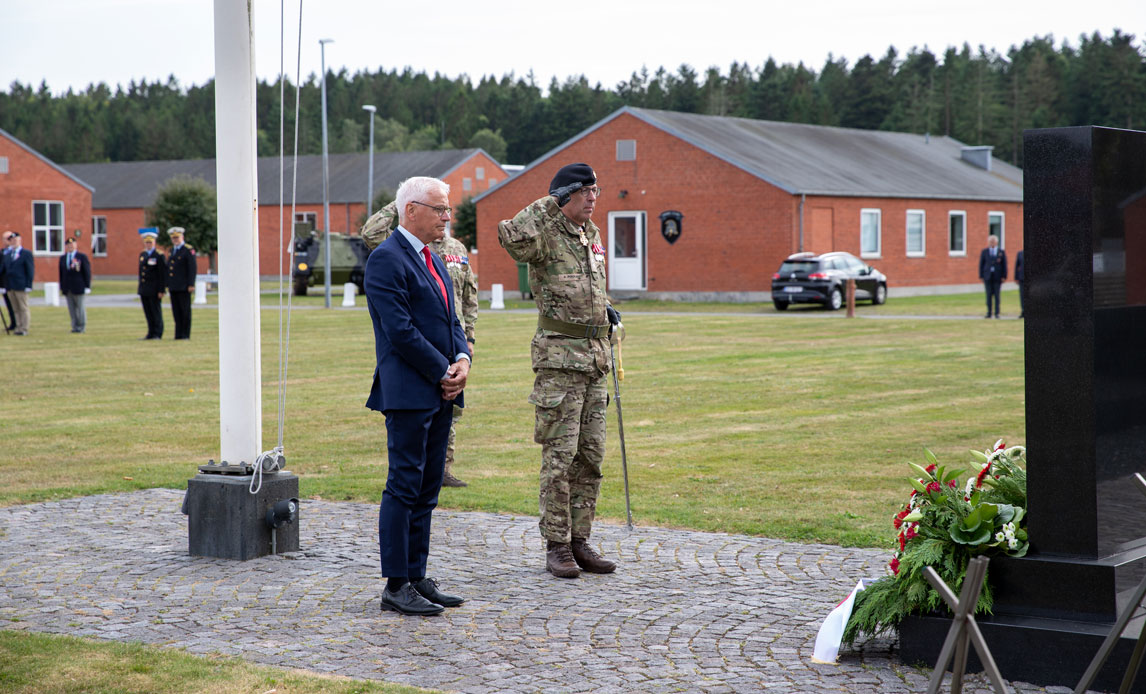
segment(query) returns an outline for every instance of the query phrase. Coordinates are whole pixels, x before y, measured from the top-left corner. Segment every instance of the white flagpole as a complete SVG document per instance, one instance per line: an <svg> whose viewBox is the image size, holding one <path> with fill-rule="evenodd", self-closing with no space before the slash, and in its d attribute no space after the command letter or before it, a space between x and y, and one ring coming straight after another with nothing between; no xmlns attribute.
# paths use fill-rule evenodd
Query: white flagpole
<svg viewBox="0 0 1146 694"><path fill-rule="evenodd" d="M214 0L214 24L219 268L219 350L221 460L233 465L256 463L262 443L261 381L257 175L253 4L247 0Z"/></svg>

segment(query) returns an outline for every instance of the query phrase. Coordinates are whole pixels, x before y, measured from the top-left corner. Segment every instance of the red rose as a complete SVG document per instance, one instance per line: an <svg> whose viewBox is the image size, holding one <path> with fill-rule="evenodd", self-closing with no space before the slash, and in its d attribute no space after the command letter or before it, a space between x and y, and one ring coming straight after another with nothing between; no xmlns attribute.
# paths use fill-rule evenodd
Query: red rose
<svg viewBox="0 0 1146 694"><path fill-rule="evenodd" d="M951 480L948 482L948 486L953 489L957 488L956 482L955 480Z"/></svg>
<svg viewBox="0 0 1146 694"><path fill-rule="evenodd" d="M899 570L899 561L897 558L893 558L889 563L889 567L893 573L897 575Z"/></svg>
<svg viewBox="0 0 1146 694"><path fill-rule="evenodd" d="M932 464L925 468L925 471L929 473L933 473L937 468L936 464Z"/></svg>
<svg viewBox="0 0 1146 694"><path fill-rule="evenodd" d="M941 488L940 484L935 480L927 485L927 492L940 492Z"/></svg>

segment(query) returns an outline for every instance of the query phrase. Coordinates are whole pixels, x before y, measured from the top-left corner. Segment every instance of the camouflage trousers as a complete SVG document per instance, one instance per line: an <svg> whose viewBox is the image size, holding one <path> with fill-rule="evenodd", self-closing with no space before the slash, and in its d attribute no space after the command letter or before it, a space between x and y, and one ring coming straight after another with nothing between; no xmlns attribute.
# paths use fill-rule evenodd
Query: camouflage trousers
<svg viewBox="0 0 1146 694"><path fill-rule="evenodd" d="M607 382L604 376L591 373L538 368L530 401L535 407L535 442L542 444L542 459L540 475L540 531L545 540L567 543L574 539L589 539L602 476L601 465L604 457L608 398Z"/></svg>
<svg viewBox="0 0 1146 694"><path fill-rule="evenodd" d="M453 411L453 418L449 432L446 453L444 474L447 476L451 474L451 470L454 462L455 428L455 422L462 417L464 409L454 404Z"/></svg>

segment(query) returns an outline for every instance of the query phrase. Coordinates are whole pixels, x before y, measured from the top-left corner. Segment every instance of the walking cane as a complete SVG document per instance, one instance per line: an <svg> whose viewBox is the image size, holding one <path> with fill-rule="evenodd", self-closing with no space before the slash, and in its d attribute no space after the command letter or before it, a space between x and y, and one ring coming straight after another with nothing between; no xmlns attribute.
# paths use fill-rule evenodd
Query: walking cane
<svg viewBox="0 0 1146 694"><path fill-rule="evenodd" d="M612 368L615 391L615 399L618 418L618 428L622 458L622 466L625 495L627 522L628 530L633 531L633 525L630 501L626 453L619 382L623 375L623 371L617 361L613 338L611 335L609 342L612 361ZM614 330L614 335L618 332L623 335L623 328L619 323Z"/></svg>

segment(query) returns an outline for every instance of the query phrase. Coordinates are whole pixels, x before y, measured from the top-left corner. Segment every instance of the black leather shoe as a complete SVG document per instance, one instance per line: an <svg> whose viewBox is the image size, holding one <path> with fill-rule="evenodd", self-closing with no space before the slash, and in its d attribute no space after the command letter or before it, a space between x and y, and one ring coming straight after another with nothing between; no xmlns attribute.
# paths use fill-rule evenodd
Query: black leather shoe
<svg viewBox="0 0 1146 694"><path fill-rule="evenodd" d="M462 597L445 593L439 590L437 581L428 577L421 580L416 583L412 584L417 593L431 602L446 607L456 607L466 602Z"/></svg>
<svg viewBox="0 0 1146 694"><path fill-rule="evenodd" d="M440 614L445 608L428 600L416 591L411 583L406 583L394 593L384 588L381 600L381 609L390 610L406 615L423 616L430 616Z"/></svg>

